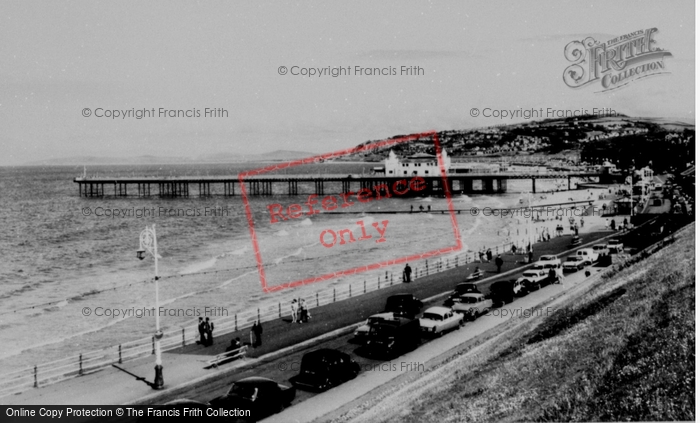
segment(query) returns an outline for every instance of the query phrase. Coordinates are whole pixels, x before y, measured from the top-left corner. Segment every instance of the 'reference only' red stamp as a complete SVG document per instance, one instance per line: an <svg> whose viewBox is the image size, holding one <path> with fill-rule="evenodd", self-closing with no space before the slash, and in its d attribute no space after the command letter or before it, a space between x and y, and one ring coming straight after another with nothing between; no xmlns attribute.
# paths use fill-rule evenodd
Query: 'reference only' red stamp
<svg viewBox="0 0 700 423"><path fill-rule="evenodd" d="M462 245L451 196L451 192L442 156L437 132L431 131L366 144L359 147L338 151L243 172L239 173L239 182L247 217L252 244L262 288L267 293L328 280L338 277L357 274L368 271L436 256L460 250ZM258 189L259 184L270 184L274 176L264 175L267 173L341 157L352 154L427 138L432 139L435 146L436 158L440 171L440 182L444 193L454 237L454 244L424 252L340 270L318 275L312 275L292 282L276 283L267 280L264 263L255 226L255 220L245 183L250 184ZM363 178L362 188L355 192L345 188L335 195L313 194L300 196L301 200L286 204L274 203L267 205L264 215L267 223L274 224L312 217L325 212L336 213L359 203L366 203L396 196L420 196L427 186L425 178L415 175L401 177L384 175ZM319 239L321 245L326 248L353 242L373 239L377 243L384 242L389 223L385 218L366 227L362 220L355 222L363 235L356 240L351 230L338 230L326 229L320 232ZM284 175L286 181L292 184L295 177L291 175ZM347 179L348 187L350 182L357 182L357 179ZM271 194L271 187L266 193ZM319 175L319 180L324 178Z"/></svg>

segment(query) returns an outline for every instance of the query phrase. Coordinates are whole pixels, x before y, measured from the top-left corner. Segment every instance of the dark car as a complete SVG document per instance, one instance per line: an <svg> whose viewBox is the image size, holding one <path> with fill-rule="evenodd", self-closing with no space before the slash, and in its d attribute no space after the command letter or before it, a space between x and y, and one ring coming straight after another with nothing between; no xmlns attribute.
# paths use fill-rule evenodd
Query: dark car
<svg viewBox="0 0 700 423"><path fill-rule="evenodd" d="M210 401L211 408L217 409L221 407L229 409L238 408L244 410L250 410L250 420L259 420L281 411L292 402L295 397L296 392L296 388L286 386L269 379L261 377L248 377L235 382L231 386L227 393Z"/></svg>
<svg viewBox="0 0 700 423"><path fill-rule="evenodd" d="M526 288L516 279L509 280L499 281L493 283L490 287L490 296L495 306L501 306L513 302L515 296L525 294Z"/></svg>
<svg viewBox="0 0 700 423"><path fill-rule="evenodd" d="M296 388L307 390L323 391L343 383L356 377L360 370L360 366L345 353L334 349L321 349L305 354L302 358L299 374L291 378L290 381Z"/></svg>
<svg viewBox="0 0 700 423"><path fill-rule="evenodd" d="M391 312L399 316L414 317L419 314L423 306L422 302L409 293L402 293L393 295L387 298L385 309L384 312Z"/></svg>
<svg viewBox="0 0 700 423"><path fill-rule="evenodd" d="M366 344L362 351L365 355L372 356L377 356L390 357L419 346L422 332L419 320L414 318L398 317L390 321L377 322L371 325Z"/></svg>
<svg viewBox="0 0 700 423"><path fill-rule="evenodd" d="M454 304L454 300L464 294L469 293L481 293L477 287L475 283L459 283L455 288L455 289L444 302L444 305L448 307Z"/></svg>

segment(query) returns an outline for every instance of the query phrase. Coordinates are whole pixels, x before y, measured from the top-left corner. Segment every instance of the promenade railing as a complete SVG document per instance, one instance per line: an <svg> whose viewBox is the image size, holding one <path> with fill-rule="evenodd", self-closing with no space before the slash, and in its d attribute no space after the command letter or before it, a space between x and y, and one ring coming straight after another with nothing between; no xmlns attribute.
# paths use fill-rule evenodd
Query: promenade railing
<svg viewBox="0 0 700 423"><path fill-rule="evenodd" d="M152 336L122 343L98 350L90 351L16 370L0 376L0 397L24 391L29 388L37 388L68 379L95 372L111 366L155 354L155 338ZM381 273L356 275L349 283L326 288L305 296L295 296L299 299L303 298L307 308L312 316L315 308L402 283L402 269L399 265L391 268L382 269ZM219 336L250 329L255 321L268 322L291 315L290 299L284 303L280 301L264 304L259 307L217 319L214 333ZM411 277L415 279L438 273L479 261L478 253L469 251L412 262L413 270ZM200 337L196 321L191 324L163 332L160 349L164 352L196 343ZM510 252L515 242L507 243L490 247L494 256ZM528 241L524 238L515 243L518 253L522 254ZM252 340L242 339L244 343Z"/></svg>

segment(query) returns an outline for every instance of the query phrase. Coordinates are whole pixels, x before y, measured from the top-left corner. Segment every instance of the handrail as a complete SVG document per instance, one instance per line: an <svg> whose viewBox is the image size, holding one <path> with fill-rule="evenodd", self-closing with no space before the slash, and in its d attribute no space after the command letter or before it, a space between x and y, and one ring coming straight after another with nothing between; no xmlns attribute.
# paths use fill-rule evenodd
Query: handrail
<svg viewBox="0 0 700 423"><path fill-rule="evenodd" d="M154 354L154 337L146 337L99 349L15 370L0 376L0 397L20 392L32 387L38 387L76 377L108 367L115 364L148 356ZM401 282L400 278L390 270L385 270L376 276L356 278L343 287L330 287L304 297L309 310L314 308L392 286ZM275 304L264 304L255 309L245 311L218 320L216 328L219 336L250 328L259 317L261 323L276 320L290 312L279 301ZM474 252L460 252L452 255L436 258L417 265L413 275L417 278L445 271L474 262L478 255ZM161 351L171 350L195 343L199 336L198 332L194 326L185 326L165 331L161 340ZM508 252L513 244L526 246L526 239L511 242L492 247L496 254Z"/></svg>

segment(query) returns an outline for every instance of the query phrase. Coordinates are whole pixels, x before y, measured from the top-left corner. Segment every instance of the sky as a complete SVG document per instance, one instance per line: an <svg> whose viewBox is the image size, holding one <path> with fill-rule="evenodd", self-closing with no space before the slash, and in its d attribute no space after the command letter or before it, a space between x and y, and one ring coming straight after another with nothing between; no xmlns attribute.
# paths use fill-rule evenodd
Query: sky
<svg viewBox="0 0 700 423"><path fill-rule="evenodd" d="M608 108L632 116L680 118L694 122L695 58L694 1L454 1L434 2L389 0L380 2L358 1L301 2L89 1L2 1L0 7L0 166L17 165L40 160L77 156L124 157L147 155L196 158L218 154L258 154L281 149L325 153L400 134L479 127L526 120L483 117L484 109L529 109L586 110ZM646 28L657 28L656 45L673 54L665 59L667 74L638 80L621 89L599 94L593 86L573 89L564 84L562 76L569 63L563 55L566 44L591 36L600 42ZM142 119L97 117L106 110L157 109L199 111L200 117L146 117ZM353 73L337 77L291 75L295 68L350 67ZM355 76L354 67L395 68L397 75ZM401 66L421 66L423 75L399 75ZM228 117L204 117L204 108L227 110ZM469 113L474 107L480 112L476 118Z"/></svg>

